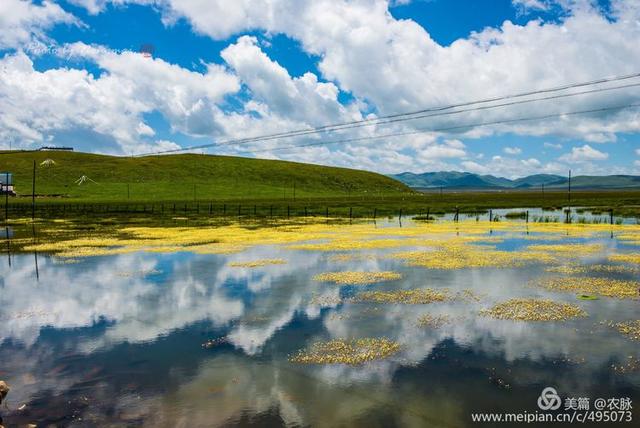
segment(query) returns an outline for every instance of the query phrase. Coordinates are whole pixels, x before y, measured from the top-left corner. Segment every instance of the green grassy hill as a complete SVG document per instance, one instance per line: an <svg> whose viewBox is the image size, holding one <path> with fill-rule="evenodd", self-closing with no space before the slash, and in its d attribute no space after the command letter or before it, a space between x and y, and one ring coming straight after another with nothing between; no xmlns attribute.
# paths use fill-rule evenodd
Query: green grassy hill
<svg viewBox="0 0 640 428"><path fill-rule="evenodd" d="M39 152L0 152L0 171L13 172L16 191L19 196L31 195L33 161L36 160L36 195L40 198L58 198L93 201L145 201L247 199L268 199L293 198L294 189L297 198L396 195L411 192L404 184L383 175L365 171L282 161L208 155L186 154L141 157L137 158L108 156L84 153L43 151ZM83 176L91 179L79 185L75 182ZM55 164L45 165L48 159L54 160Z"/></svg>

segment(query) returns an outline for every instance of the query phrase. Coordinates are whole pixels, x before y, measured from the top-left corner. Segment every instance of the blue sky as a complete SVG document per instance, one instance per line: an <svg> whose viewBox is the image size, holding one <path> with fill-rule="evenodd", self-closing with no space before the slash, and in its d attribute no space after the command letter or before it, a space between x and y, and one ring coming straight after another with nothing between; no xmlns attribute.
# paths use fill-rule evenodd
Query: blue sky
<svg viewBox="0 0 640 428"><path fill-rule="evenodd" d="M0 22L0 146L26 149L46 145L72 145L79 150L125 155L194 146L387 115L640 72L640 5L622 1L556 0L338 0L334 1L240 0L232 3L219 0L74 0L63 1L3 0L0 11L7 18ZM208 153L277 158L376 170L384 173L462 170L513 177L535 173L565 173L570 168L584 174L640 173L640 116L636 107L591 114L559 116L563 113L640 103L639 86L592 94L385 125L372 126L302 137L214 147L201 150ZM558 114L549 119L437 132L427 131L472 124L548 115ZM418 129L426 131L403 137L361 139L382 135L411 132ZM144 45L154 46L150 59L139 52ZM357 142L327 145L322 142L356 138ZM624 84L640 83L640 78L624 80ZM620 83L597 85L602 88Z"/></svg>

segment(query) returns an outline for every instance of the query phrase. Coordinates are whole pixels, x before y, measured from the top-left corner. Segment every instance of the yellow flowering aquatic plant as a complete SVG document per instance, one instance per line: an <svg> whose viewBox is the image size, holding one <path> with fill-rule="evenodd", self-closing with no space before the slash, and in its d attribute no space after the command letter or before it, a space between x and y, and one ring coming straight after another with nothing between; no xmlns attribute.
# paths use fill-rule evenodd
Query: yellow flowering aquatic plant
<svg viewBox="0 0 640 428"><path fill-rule="evenodd" d="M583 317L587 316L586 312L576 305L556 302L546 299L520 298L515 298L497 304L490 308L480 312L481 315L503 320L526 321L564 321L572 318Z"/></svg>
<svg viewBox="0 0 640 428"><path fill-rule="evenodd" d="M528 263L552 263L556 261L555 256L542 252L510 251L495 250L491 247L474 245L468 245L455 242L443 242L437 250L431 251L414 251L391 254L392 258L404 260L410 266L418 266L430 269L456 269L480 267L515 267L522 266Z"/></svg>
<svg viewBox="0 0 640 428"><path fill-rule="evenodd" d="M396 342L390 340L386 338L362 338L352 340L340 339L336 339L324 342L317 342L311 345L308 349L299 351L294 355L290 357L288 361L299 364L336 364L359 365L372 361L385 359L400 351L400 345Z"/></svg>
<svg viewBox="0 0 640 428"><path fill-rule="evenodd" d="M559 277L555 278L548 278L540 280L534 283L549 290L595 294L602 296L624 299L636 299L640 297L639 290L640 286L640 282L599 277Z"/></svg>
<svg viewBox="0 0 640 428"><path fill-rule="evenodd" d="M510 256L496 250L486 258L481 255L488 249L476 244L497 244L511 236L515 237L530 233L534 236L562 237L588 237L606 233L615 230L622 236L635 235L634 229L626 225L578 224L544 224L507 221L497 222L475 221L420 223L405 227L393 226L377 227L370 223L347 224L338 222L299 222L283 220L265 223L204 222L196 225L134 226L121 227L116 224L96 224L56 223L55 227L42 226L39 242L17 242L20 250L52 253L62 257L83 257L127 253L139 251L160 252L188 251L203 254L228 254L240 252L247 248L258 245L281 245L292 250L341 251L394 248L406 246L425 247L438 251L437 256L457 255L458 263L449 263L453 269L458 265L507 265L520 262L524 259L546 261L572 252L570 247L564 247L567 251L558 251L552 247L531 248ZM428 267L434 262L416 261ZM478 262L466 261L477 258ZM499 261L491 262L492 258Z"/></svg>
<svg viewBox="0 0 640 428"><path fill-rule="evenodd" d="M343 272L330 272L318 274L313 277L313 281L325 282L329 282L341 285L364 285L387 281L402 279L402 275L399 273L390 271L370 272L348 271Z"/></svg>
<svg viewBox="0 0 640 428"><path fill-rule="evenodd" d="M427 304L435 302L442 302L451 298L450 292L445 289L441 290L429 289L413 289L409 290L375 291L358 292L350 301L354 302L385 303L414 304Z"/></svg>
<svg viewBox="0 0 640 428"><path fill-rule="evenodd" d="M590 255L603 251L604 246L600 244L539 244L535 245L529 245L528 250L535 252L547 252L560 254L567 257L574 257Z"/></svg>
<svg viewBox="0 0 640 428"><path fill-rule="evenodd" d="M613 254L608 258L610 261L617 262L635 264L640 264L640 253L623 253L619 254Z"/></svg>
<svg viewBox="0 0 640 428"><path fill-rule="evenodd" d="M575 274L598 273L636 273L640 272L640 267L635 267L620 265L614 265L598 264L590 265L568 264L567 265L551 266L545 268L546 272L560 273L570 275Z"/></svg>
<svg viewBox="0 0 640 428"><path fill-rule="evenodd" d="M451 317L447 315L440 315L424 314L418 318L417 325L420 327L439 328L451 322Z"/></svg>
<svg viewBox="0 0 640 428"><path fill-rule="evenodd" d="M333 262L349 262L356 261L377 260L377 256L374 254L370 254L352 253L350 254L334 254L328 257L328 261Z"/></svg>
<svg viewBox="0 0 640 428"><path fill-rule="evenodd" d="M640 341L640 320L632 320L634 321L621 322L616 324L615 326L618 331L623 334L634 340Z"/></svg>

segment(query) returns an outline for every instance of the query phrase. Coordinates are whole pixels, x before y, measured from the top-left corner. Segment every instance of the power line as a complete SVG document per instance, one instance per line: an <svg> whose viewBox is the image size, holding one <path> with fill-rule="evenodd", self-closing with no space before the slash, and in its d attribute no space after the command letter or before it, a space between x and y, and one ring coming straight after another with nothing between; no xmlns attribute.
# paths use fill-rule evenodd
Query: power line
<svg viewBox="0 0 640 428"><path fill-rule="evenodd" d="M300 136L323 132L337 131L354 127L363 126L372 126L389 119L398 119L406 117L410 121L409 117L431 112L441 112L455 108L487 103L528 96L553 92L617 81L627 80L633 78L640 77L640 73L604 78L549 88L478 100L423 109L411 112L380 116L376 118L366 119L297 130L259 136L228 140L219 142L168 150L145 153L138 156L172 153L207 148L222 145L241 144L260 141L268 141L274 139L287 138ZM602 91L618 88L601 88ZM565 94L569 97L573 94Z"/></svg>
<svg viewBox="0 0 640 428"><path fill-rule="evenodd" d="M473 109L456 110L449 112L434 113L428 114L423 114L406 118L397 118L375 123L375 125L385 124L419 119L440 116L450 115L496 108L542 101L564 98L614 90L619 89L623 89L640 86L640 83L635 83L631 84L605 88L600 88L567 94L563 94L555 95L539 98L515 101L504 103L472 108ZM352 128L341 128L340 130Z"/></svg>
<svg viewBox="0 0 640 428"><path fill-rule="evenodd" d="M449 115L485 110L489 109L522 104L539 101L543 101L548 100L568 97L600 92L608 90L636 87L640 86L639 82L634 84L625 85L609 88L601 88L570 94L563 94L528 100L513 101L511 102L488 106L484 106L471 109L461 110L457 110L450 112L437 113L437 114L422 115L405 119L402 121ZM401 120L395 119L383 123L393 123L398 122ZM217 147L216 145L211 147Z"/></svg>
<svg viewBox="0 0 640 428"><path fill-rule="evenodd" d="M330 145L371 140L403 136L414 135L431 132L440 132L502 124L538 120L542 120L559 117L594 113L640 107L640 103L636 104L629 104L617 106L594 109L544 115L539 116L500 120L488 122L483 122L439 128L427 129L423 129L382 135L352 138L332 141L318 142L296 145L249 151L236 151L235 154L248 154L286 150L290 149L308 147L326 145Z"/></svg>
<svg viewBox="0 0 640 428"><path fill-rule="evenodd" d="M568 94L562 94L533 99L513 101L505 103L487 106L476 107L470 109L456 110L449 112L432 113L404 119L392 119L383 123L393 123L410 120L414 120L439 116L444 116L472 112L486 110L496 108L549 100L576 96L612 90L621 89L640 86L640 83L629 84L606 88L599 88ZM205 146L208 148L221 147L244 144L251 142L256 142L269 141L276 138L270 138L262 140L246 141L235 143L220 142L218 143L210 143ZM361 138L379 138L369 136ZM199 146L198 149L204 148L203 146ZM268 150L257 150L260 151L270 151ZM239 153L247 153L245 152L236 152ZM253 151L246 151L249 153Z"/></svg>

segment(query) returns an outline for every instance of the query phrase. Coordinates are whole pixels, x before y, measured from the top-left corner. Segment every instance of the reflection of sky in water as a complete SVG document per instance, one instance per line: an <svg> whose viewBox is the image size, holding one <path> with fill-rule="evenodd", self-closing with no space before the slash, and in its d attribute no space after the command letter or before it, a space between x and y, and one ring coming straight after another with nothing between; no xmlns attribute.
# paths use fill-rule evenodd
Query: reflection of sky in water
<svg viewBox="0 0 640 428"><path fill-rule="evenodd" d="M77 264L63 264L51 257L38 255L39 282L36 278L33 255L18 255L0 267L0 377L12 385L10 404L30 403L31 414L10 416L49 421L56 415L77 411L85 418L155 426L214 426L232 422L263 425L333 425L346 423L420 426L427 424L454 426L469 424L468 412L494 408L497 399L505 409L535 411L535 397L546 384L557 386L566 395L639 395L639 373L615 374L609 365L638 355L638 345L598 322L638 319L638 302L603 298L595 301L578 301L572 293L558 293L526 285L531 280L545 273L539 264L525 268L442 270L407 267L399 260L378 258L345 262L328 261L329 253L290 250L280 247L254 247L240 254L231 255L159 254L140 253L83 259ZM361 366L297 366L287 362L287 356L316 340L385 336L400 343L403 351L389 359ZM477 317L477 311L512 297L540 297L580 304L591 317L562 323L521 323ZM405 289L448 287L453 293L469 289L482 296L480 302L457 300L427 305L373 305L358 303L320 306L310 303L313 297L347 296L361 289ZM336 270L395 270L404 274L401 281L358 287L338 287L310 280L317 273ZM454 321L436 330L417 326L417 319L425 313L449 315ZM605 244L604 252L581 259L586 263L603 263L619 243L604 236L588 241ZM228 264L264 258L284 258L288 263L251 269L232 267ZM545 242L509 238L496 246L505 250L521 249L525 245ZM227 336L229 342L209 350L200 346L206 339ZM585 242L581 238L570 237L553 243ZM365 250L370 255L396 251L392 250ZM500 388L497 378L511 385L509 389Z"/></svg>

